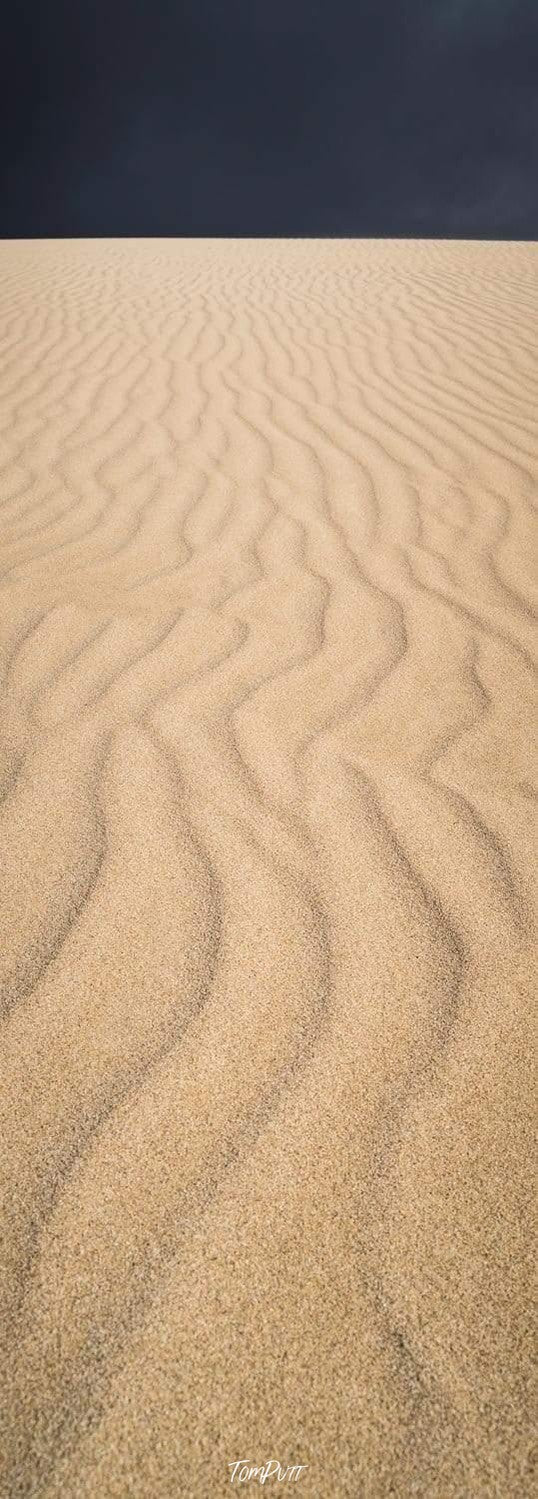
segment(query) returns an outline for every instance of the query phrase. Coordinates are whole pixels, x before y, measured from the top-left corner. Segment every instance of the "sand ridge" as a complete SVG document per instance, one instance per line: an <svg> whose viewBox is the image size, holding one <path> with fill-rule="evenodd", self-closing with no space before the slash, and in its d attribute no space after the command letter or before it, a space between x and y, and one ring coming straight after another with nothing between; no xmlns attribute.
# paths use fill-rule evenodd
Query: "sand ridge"
<svg viewBox="0 0 538 1499"><path fill-rule="evenodd" d="M537 249L532 245L425 241L106 241L4 243L0 248L1 973L0 978L0 1343L3 1355L0 1491L11 1496L160 1499L227 1493L236 1460L307 1465L294 1488L313 1496L515 1499L531 1493L533 1144L534 1140L535 573Z"/></svg>

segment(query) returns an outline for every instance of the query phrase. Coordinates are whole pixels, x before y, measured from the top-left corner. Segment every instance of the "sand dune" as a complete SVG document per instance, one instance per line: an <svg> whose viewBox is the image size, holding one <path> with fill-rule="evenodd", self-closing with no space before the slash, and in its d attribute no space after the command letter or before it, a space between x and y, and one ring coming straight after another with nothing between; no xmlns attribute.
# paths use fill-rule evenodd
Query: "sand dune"
<svg viewBox="0 0 538 1499"><path fill-rule="evenodd" d="M532 601L537 445L536 247L516 243L153 241L2 244L0 628L3 648L0 808L2 886L0 1343L4 1351L1 1493L45 1499L164 1499L227 1493L236 1460L306 1465L293 1490L356 1499L518 1499L530 1493L532 1211L535 628Z"/></svg>

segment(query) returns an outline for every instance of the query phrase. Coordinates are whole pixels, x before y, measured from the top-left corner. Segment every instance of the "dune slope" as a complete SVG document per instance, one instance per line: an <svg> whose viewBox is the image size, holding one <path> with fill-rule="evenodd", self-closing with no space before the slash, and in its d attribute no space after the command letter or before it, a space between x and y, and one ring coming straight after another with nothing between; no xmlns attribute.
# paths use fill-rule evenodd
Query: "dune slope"
<svg viewBox="0 0 538 1499"><path fill-rule="evenodd" d="M1 976L0 981L0 1344L3 1354L0 1492L23 1499L166 1499L227 1493L236 1460L304 1465L293 1488L313 1496L358 1499L520 1499L530 1493L533 1074L533 952L536 725L533 519L537 469L537 247L523 244L129 240L0 245Z"/></svg>

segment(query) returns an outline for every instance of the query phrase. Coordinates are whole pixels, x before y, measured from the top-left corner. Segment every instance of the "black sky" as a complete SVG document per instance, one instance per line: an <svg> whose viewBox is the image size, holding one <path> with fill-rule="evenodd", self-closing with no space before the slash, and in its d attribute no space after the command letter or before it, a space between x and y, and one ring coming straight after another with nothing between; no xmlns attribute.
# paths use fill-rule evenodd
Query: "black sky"
<svg viewBox="0 0 538 1499"><path fill-rule="evenodd" d="M0 233L3 237L133 235L440 236L538 239L538 0L105 0L17 0L2 27L3 78L0 156Z"/></svg>

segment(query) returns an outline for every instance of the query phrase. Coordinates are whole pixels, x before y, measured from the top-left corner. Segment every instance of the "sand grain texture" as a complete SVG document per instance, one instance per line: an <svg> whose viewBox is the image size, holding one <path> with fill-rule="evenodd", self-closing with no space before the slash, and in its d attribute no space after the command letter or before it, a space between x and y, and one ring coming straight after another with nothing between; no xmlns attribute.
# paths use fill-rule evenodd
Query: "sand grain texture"
<svg viewBox="0 0 538 1499"><path fill-rule="evenodd" d="M534 535L537 462L537 251L534 245L412 242L82 241L0 245L1 365L1 1097L0 1341L3 1358L0 1492L18 1499L164 1499L225 1494L235 1459L308 1464L294 1492L354 1499L521 1499L531 1493L532 1338L533 942L536 753Z"/></svg>

